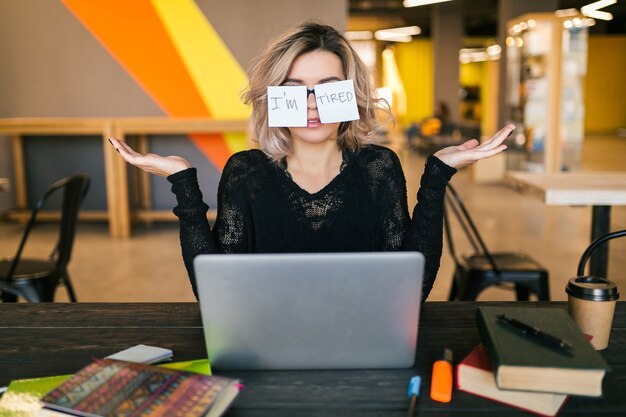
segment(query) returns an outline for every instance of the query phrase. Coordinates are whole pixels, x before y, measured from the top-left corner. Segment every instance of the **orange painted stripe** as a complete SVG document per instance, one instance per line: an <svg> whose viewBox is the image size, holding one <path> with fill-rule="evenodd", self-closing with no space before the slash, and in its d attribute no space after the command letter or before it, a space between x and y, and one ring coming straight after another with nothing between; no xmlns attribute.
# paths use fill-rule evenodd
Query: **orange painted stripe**
<svg viewBox="0 0 626 417"><path fill-rule="evenodd" d="M189 137L195 145L211 162L217 170L222 171L229 158L233 153L222 134L190 134Z"/></svg>
<svg viewBox="0 0 626 417"><path fill-rule="evenodd" d="M146 91L162 109L173 116L206 116L208 111L204 105L192 81L169 36L162 25L158 16L149 1L141 0L108 0L104 3L85 0L63 0L64 4L71 10L128 72Z"/></svg>
<svg viewBox="0 0 626 417"><path fill-rule="evenodd" d="M97 2L86 0L61 0L65 5L99 41L165 113L173 117L211 117L173 43L149 0L108 0L104 2ZM205 135L190 135L192 140L204 154L218 169L222 169L227 159L232 153L221 134L207 134Z"/></svg>

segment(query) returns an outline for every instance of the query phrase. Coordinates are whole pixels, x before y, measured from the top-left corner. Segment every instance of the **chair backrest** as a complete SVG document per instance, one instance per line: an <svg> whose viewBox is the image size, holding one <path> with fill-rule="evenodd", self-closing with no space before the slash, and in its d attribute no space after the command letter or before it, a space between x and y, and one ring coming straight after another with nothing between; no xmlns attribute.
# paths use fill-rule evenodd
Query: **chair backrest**
<svg viewBox="0 0 626 417"><path fill-rule="evenodd" d="M444 218L444 228L450 253L457 265L461 263L456 253L451 231L451 216L455 217L475 253L483 256L490 264L495 273L499 273L498 269L494 260L473 221L460 196L451 184L448 184L445 197Z"/></svg>
<svg viewBox="0 0 626 417"><path fill-rule="evenodd" d="M50 197L59 191L63 189L61 216L59 227L58 239L50 256L50 258L56 261L56 266L57 270L65 269L69 262L71 255L80 206L89 189L90 179L88 175L84 174L80 174L64 178L56 182L49 187L35 204L24 232L19 246L10 268L6 279L10 282L13 274L17 267L29 235L37 220L37 215L46 204Z"/></svg>
<svg viewBox="0 0 626 417"><path fill-rule="evenodd" d="M88 191L90 183L89 175L84 174L79 174L59 181L64 183L58 186L56 182L53 186L62 187L65 189L63 199L59 238L56 248L51 257L56 255L57 267L65 267L70 261L77 223L79 210L82 203Z"/></svg>
<svg viewBox="0 0 626 417"><path fill-rule="evenodd" d="M619 231L611 232L596 239L588 246L582 255L580 259L577 271L577 276L582 277L585 273L585 265L595 249L610 240L621 237L626 237L626 230L621 230Z"/></svg>

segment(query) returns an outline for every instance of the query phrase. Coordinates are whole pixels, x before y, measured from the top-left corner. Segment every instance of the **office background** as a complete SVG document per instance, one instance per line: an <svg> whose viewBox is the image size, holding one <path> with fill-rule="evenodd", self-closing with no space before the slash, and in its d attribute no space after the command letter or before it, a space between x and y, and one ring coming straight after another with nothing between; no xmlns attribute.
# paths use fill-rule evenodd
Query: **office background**
<svg viewBox="0 0 626 417"><path fill-rule="evenodd" d="M257 52L275 35L305 18L315 18L341 29L362 29L383 22L384 10L365 10L355 1L253 0L184 0L175 3L157 0L126 2L117 0L100 3L70 0L46 2L35 0L0 0L0 51L3 61L0 77L0 117L61 117L210 116L223 111L224 117L245 115L245 111L233 104L231 114L216 104L222 97L203 97L203 86L217 77L232 87L230 98L237 98L241 84L237 84ZM551 12L559 8L576 7L586 2L496 0L492 1L455 1L440 8L440 20L408 43L393 44L396 65L406 93L406 111L397 118L396 139L408 124L432 114L437 99L457 94L459 84L485 85L486 63L459 64L458 48L477 39L498 38L507 20L525 13ZM585 89L585 131L590 136L586 169L625 170L623 140L617 132L626 126L626 78L622 77L626 62L626 31L623 26L600 23L590 31ZM572 263L588 239L588 213L567 215L526 200L506 200L516 208L501 205L502 194L511 191L474 184L469 174L457 177L484 216L494 246L511 244L510 239L496 234L501 222L517 223L518 243L529 249L548 246L555 247L563 243L551 237L550 221L574 230L576 238L555 234L569 244L567 261L544 259L564 278L573 267L559 270L559 263ZM62 138L24 138L28 201L34 201L51 181L74 172L88 172L92 178L92 187L84 207L88 210L106 209L102 146L100 137L81 136ZM175 268L169 275L184 275L175 281L184 287L186 279L178 253L174 226L168 224L136 229L130 242L95 243L90 236L83 244L114 254L125 265L113 265L113 270L127 266L130 273L140 274L147 269L146 263L155 262L141 245L169 248ZM185 155L198 169L205 200L213 207L221 165L228 153L247 146L246 138L222 138L223 146L215 152L191 138L160 136L150 138L152 152ZM176 30L182 16L193 17L194 25L213 41L202 59L192 60L179 44L185 35ZM445 27L445 22L468 22L458 7L477 9L489 5L496 28L468 35L459 24ZM414 202L422 159L399 148L407 172L410 204ZM151 178L154 208L169 209L175 204L167 182L160 178ZM13 179L10 138L0 136L0 177ZM112 266L109 257L74 266L77 275L88 274L88 268ZM14 189L0 195L0 211L15 205ZM625 227L622 208L614 209L614 228ZM12 234L20 225L8 224L6 252L10 252ZM209 59L217 53L233 58L226 64ZM163 44L141 46L143 41L158 38ZM444 259L441 275L448 281L450 273ZM106 227L88 224L95 236ZM616 241L612 258L624 252ZM542 219L520 220L529 213ZM166 297L177 298L176 291L169 289ZM95 294L104 289L95 284L92 289ZM377 68L375 76L382 76L383 69ZM176 83L165 87L163 79ZM182 298L190 296L185 286ZM434 8L425 14L431 19ZM143 59L132 60L133 54Z"/></svg>

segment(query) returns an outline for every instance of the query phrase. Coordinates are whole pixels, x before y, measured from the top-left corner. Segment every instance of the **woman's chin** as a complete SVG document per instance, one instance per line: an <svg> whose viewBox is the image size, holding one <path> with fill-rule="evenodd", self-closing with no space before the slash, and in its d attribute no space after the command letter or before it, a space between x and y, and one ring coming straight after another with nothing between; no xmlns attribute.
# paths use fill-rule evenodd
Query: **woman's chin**
<svg viewBox="0 0 626 417"><path fill-rule="evenodd" d="M329 125L320 124L316 126L315 125L299 128L291 128L291 135L293 139L308 143L322 143L328 141L336 141L337 135L337 129L330 128Z"/></svg>

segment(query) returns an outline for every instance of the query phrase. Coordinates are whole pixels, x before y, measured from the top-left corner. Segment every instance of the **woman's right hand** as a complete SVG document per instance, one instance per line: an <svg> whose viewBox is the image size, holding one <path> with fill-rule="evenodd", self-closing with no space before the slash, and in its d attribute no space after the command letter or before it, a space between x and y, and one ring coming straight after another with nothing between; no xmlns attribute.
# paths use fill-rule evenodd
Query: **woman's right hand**
<svg viewBox="0 0 626 417"><path fill-rule="evenodd" d="M183 158L176 156L168 156L166 157L151 153L143 155L135 151L127 144L115 138L109 138L109 141L120 154L125 161L149 173L167 177L175 173L186 169L190 167L189 162Z"/></svg>

